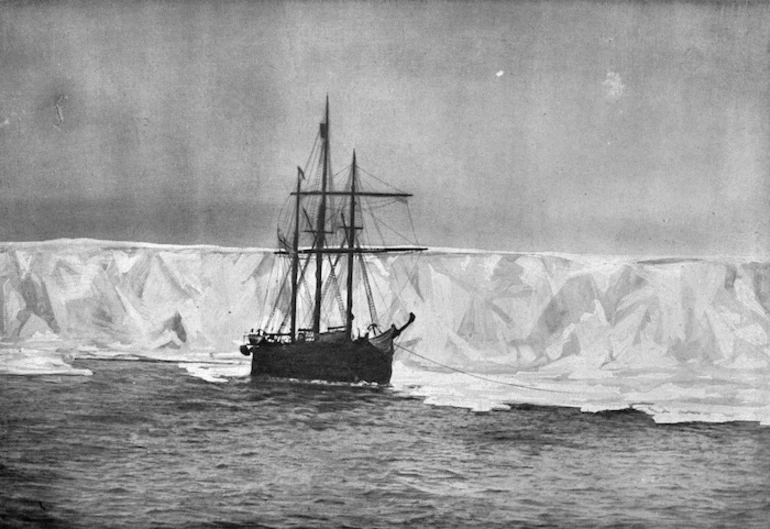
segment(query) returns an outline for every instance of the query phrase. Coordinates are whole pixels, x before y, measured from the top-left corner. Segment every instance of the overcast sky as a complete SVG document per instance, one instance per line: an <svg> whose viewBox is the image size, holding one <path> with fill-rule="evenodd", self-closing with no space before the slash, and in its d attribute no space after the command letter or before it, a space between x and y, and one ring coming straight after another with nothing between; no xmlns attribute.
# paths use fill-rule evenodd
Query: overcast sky
<svg viewBox="0 0 770 529"><path fill-rule="evenodd" d="M411 207L421 244L524 251L626 254L770 254L770 110L770 9L766 3L652 2L227 2L211 1L2 4L0 8L0 240L38 240L64 237L273 247L277 212L294 183L295 167L307 160L327 92L331 101L333 165L343 167L355 146L361 166L415 195Z"/></svg>

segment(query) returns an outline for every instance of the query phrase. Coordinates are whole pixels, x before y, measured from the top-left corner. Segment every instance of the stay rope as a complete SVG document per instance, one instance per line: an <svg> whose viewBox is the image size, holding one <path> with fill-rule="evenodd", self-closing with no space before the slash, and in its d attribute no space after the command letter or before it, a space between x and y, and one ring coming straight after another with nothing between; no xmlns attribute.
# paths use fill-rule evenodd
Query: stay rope
<svg viewBox="0 0 770 529"><path fill-rule="evenodd" d="M540 388L527 385L501 381L468 372L442 363L429 358L405 347L399 344L393 344L398 348L408 353L427 361L442 367L461 374L484 381L502 385L538 391L558 393L569 393L571 392L553 389Z"/></svg>

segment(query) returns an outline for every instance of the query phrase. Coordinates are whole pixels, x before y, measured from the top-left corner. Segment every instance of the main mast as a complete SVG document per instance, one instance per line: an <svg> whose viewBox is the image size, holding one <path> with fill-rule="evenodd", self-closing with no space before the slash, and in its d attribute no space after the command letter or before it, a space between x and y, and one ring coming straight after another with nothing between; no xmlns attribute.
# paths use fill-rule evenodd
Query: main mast
<svg viewBox="0 0 770 529"><path fill-rule="evenodd" d="M321 198L318 211L316 234L316 242L315 247L317 251L316 258L316 277L315 300L313 323L313 331L317 336L320 332L320 323L322 300L323 251L325 244L325 226L329 156L329 104L327 95L326 101L325 116L325 122L321 124L320 131L323 141L323 166L322 171Z"/></svg>
<svg viewBox="0 0 770 529"><path fill-rule="evenodd" d="M351 186L348 235L348 247L351 253L348 253L347 296L346 327L346 334L352 341L353 305L353 285L354 259L355 255L352 250L355 248L356 232L356 170L356 155L354 149L353 154L351 181Z"/></svg>

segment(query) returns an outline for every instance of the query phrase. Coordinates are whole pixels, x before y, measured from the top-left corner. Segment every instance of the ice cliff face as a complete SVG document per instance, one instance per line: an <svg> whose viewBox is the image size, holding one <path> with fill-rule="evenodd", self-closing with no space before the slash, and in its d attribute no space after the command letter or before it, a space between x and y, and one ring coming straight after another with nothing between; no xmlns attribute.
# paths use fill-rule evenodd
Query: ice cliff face
<svg viewBox="0 0 770 529"><path fill-rule="evenodd" d="M720 366L761 368L770 365L770 264L722 259L635 261L625 259L532 254L461 253L434 250L417 256L391 256L374 260L369 268L375 291L381 293L379 312L398 321L411 310L419 316L403 339L403 345L450 365L482 371L515 371L563 365L567 369L619 369L699 363ZM79 240L41 243L10 243L0 246L0 335L4 342L18 343L48 337L107 347L116 344L146 348L177 348L229 350L245 330L259 324L269 307L264 300L277 290L276 257L268 250L142 245Z"/></svg>
<svg viewBox="0 0 770 529"><path fill-rule="evenodd" d="M429 317L415 334L437 345L458 363L470 361L479 367L494 364L522 369L550 365L611 369L696 363L765 367L769 364L768 332L770 328L770 268L769 264L720 260L668 260L646 261L542 255L474 254L467 255L437 254L425 256L418 267L420 291L415 291L416 308Z"/></svg>
<svg viewBox="0 0 770 529"><path fill-rule="evenodd" d="M399 349L393 385L404 387L420 386L423 395L437 402L486 409L517 400L575 405L591 410L633 405L667 421L706 416L716 420L742 418L770 422L770 263L733 259L670 259L646 260L538 254L512 254L432 250L423 254L372 258L368 268L382 321L403 322L411 310L418 318L401 339L401 345L425 359ZM79 240L0 244L0 335L2 342L0 372L44 372L77 352L154 351L181 360L228 353L239 359L234 341L269 317L270 300L279 290L278 260L271 250L168 246ZM437 367L427 359L489 377L511 376L540 387L548 380L563 384L549 396L502 384L474 386L457 374L441 375L424 369ZM24 351L57 352L48 363L32 361ZM217 380L206 367L188 367L206 379ZM356 307L366 307L362 288L355 293ZM368 322L360 308L355 321L363 327ZM558 397L567 384L568 397Z"/></svg>

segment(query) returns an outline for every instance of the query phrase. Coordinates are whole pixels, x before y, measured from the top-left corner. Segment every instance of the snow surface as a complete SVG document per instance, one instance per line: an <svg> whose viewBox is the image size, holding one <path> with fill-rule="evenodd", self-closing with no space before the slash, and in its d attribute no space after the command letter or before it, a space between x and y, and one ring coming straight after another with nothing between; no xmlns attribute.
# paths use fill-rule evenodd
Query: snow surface
<svg viewBox="0 0 770 529"><path fill-rule="evenodd" d="M371 257L369 269L381 316L399 323L413 310L418 317L400 341L392 383L397 390L425 397L427 403L465 407L480 411L504 408L511 402L576 406L588 412L632 407L650 414L657 422L752 420L770 425L770 263L746 258L637 258L442 250L416 255ZM91 240L61 240L36 243L5 243L0 249L0 374L91 374L68 365L74 357L151 358L177 363L190 374L217 383L248 374L248 360L239 355L235 344L246 330L263 324L271 309L264 303L280 290L279 259L271 250L104 242ZM365 306L363 289L355 293L357 307ZM362 326L368 323L362 313L356 320Z"/></svg>

